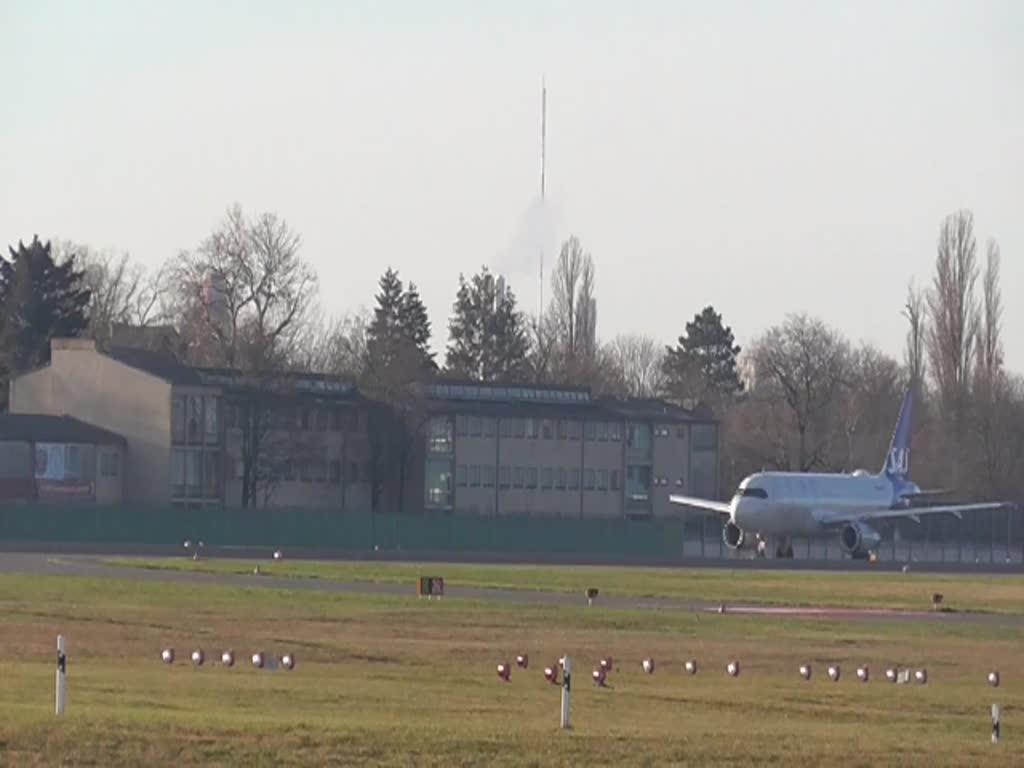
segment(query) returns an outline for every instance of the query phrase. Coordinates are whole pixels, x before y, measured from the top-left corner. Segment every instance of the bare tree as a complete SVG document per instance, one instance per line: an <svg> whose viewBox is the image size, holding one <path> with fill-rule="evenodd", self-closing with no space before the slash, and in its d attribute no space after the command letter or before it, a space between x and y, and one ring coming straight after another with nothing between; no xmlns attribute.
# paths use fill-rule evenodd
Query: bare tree
<svg viewBox="0 0 1024 768"><path fill-rule="evenodd" d="M939 239L933 284L927 298L930 318L927 341L930 363L944 411L952 420L951 426L960 434L970 385L971 366L978 322L978 312L974 292L978 271L976 260L976 244L973 229L973 214L968 211L960 211L944 219Z"/></svg>
<svg viewBox="0 0 1024 768"><path fill-rule="evenodd" d="M883 455L901 404L902 374L898 363L872 345L865 344L851 353L845 382L840 395L843 430L846 442L846 454L843 458L843 463L848 471L867 467L866 462L876 461Z"/></svg>
<svg viewBox="0 0 1024 768"><path fill-rule="evenodd" d="M584 251L578 239L574 236L563 244L552 277L553 295L548 313L556 343L556 377L566 383L581 384L591 374L597 351L596 334L596 300L594 296L595 282L592 256Z"/></svg>
<svg viewBox="0 0 1024 768"><path fill-rule="evenodd" d="M257 501L260 488L264 453L271 430L274 401L288 387L286 370L290 355L302 336L317 286L316 274L298 254L300 239L277 214L265 213L248 221L238 205L230 208L222 225L193 252L182 253L171 272L177 288L183 333L190 343L189 355L194 363L226 367L238 373L235 390L242 434L242 507ZM272 468L265 476L273 477Z"/></svg>
<svg viewBox="0 0 1024 768"><path fill-rule="evenodd" d="M797 455L799 471L807 471L824 463L831 436L828 421L834 403L847 377L850 353L847 342L819 320L802 315L791 315L783 326L772 328L751 346L755 369L755 386L773 389L788 407L798 443Z"/></svg>
<svg viewBox="0 0 1024 768"><path fill-rule="evenodd" d="M926 324L926 309L925 298L922 292L914 286L912 281L909 287L903 315L907 318L909 325L904 356L904 361L907 368L911 385L919 395L922 389L926 372L925 345L927 331Z"/></svg>
<svg viewBox="0 0 1024 768"><path fill-rule="evenodd" d="M649 398L658 395L663 389L663 373L662 366L664 346L656 342L650 337L634 334L616 336L604 349L614 374L621 382L622 394L629 397Z"/></svg>
<svg viewBox="0 0 1024 768"><path fill-rule="evenodd" d="M297 369L358 379L363 374L366 363L366 330L371 320L371 315L368 310L363 309L340 317L326 319L321 314L307 324L293 357L293 366Z"/></svg>
<svg viewBox="0 0 1024 768"><path fill-rule="evenodd" d="M1006 411L1007 388L1003 367L1001 335L1002 306L999 282L1000 270L1000 251L994 240L988 243L985 271L982 280L982 294L981 315L977 330L976 357L973 406L975 415L974 423L980 447L980 456L987 495L999 492L1001 470L1007 463L1005 452L1007 441L1005 437L1006 420L1002 417Z"/></svg>
<svg viewBox="0 0 1024 768"><path fill-rule="evenodd" d="M84 281L91 294L89 310L90 333L101 345L110 339L115 325L142 327L158 322L162 319L161 301L165 289L164 270L151 274L139 264L132 261L128 252L118 256L109 251L98 251L65 240L54 244L54 259L60 264L73 255L84 274Z"/></svg>

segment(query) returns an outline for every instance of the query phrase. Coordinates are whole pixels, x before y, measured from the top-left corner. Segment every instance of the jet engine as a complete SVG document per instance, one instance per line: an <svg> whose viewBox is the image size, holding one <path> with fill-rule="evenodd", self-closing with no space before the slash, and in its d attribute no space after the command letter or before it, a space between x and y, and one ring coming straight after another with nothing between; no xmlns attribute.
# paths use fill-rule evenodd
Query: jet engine
<svg viewBox="0 0 1024 768"><path fill-rule="evenodd" d="M744 531L733 522L729 521L724 525L722 535L725 545L732 550L748 550L756 548L757 544L757 537Z"/></svg>
<svg viewBox="0 0 1024 768"><path fill-rule="evenodd" d="M870 551L877 547L881 540L881 535L872 528L861 522L855 522L846 525L841 532L841 544L843 551L855 558L860 559L867 558Z"/></svg>

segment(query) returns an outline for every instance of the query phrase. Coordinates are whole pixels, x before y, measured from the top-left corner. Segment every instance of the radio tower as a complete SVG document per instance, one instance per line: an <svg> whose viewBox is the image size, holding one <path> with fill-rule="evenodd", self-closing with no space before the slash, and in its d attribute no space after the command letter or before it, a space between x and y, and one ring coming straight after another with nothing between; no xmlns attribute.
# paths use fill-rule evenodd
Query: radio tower
<svg viewBox="0 0 1024 768"><path fill-rule="evenodd" d="M542 76L541 131L541 161L540 184L541 214L542 218L546 215L545 208L546 133L546 85ZM543 321L544 307L543 299L544 291L544 246L542 241L540 252L540 274L539 309L538 320Z"/></svg>

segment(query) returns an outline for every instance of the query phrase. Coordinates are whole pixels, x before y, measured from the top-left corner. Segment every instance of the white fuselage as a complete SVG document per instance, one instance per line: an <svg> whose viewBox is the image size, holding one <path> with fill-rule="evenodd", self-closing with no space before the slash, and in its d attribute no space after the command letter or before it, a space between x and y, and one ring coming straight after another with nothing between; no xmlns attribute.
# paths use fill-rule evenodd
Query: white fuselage
<svg viewBox="0 0 1024 768"><path fill-rule="evenodd" d="M885 476L866 473L846 474L815 474L767 472L752 475L743 480L731 503L731 521L744 531L773 536L807 536L822 533L821 518L831 512L866 512L891 508L893 501L893 488Z"/></svg>

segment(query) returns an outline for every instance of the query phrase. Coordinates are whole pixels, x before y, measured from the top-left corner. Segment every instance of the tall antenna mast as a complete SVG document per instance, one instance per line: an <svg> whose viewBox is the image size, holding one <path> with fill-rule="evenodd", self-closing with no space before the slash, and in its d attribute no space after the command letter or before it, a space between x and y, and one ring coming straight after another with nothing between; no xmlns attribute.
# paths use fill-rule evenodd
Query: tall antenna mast
<svg viewBox="0 0 1024 768"><path fill-rule="evenodd" d="M546 84L542 76L541 131L541 168L540 181L541 215L545 217L545 188L546 156ZM542 322L544 310L543 298L544 292L544 251L542 242L540 254L540 267L539 318Z"/></svg>

